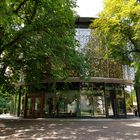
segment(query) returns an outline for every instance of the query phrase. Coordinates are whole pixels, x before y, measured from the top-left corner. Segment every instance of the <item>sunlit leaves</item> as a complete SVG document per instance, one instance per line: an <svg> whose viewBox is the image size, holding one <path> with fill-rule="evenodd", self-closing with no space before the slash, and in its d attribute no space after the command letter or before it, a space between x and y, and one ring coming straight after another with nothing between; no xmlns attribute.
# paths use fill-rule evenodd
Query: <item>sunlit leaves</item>
<svg viewBox="0 0 140 140"><path fill-rule="evenodd" d="M105 0L104 3L105 3L104 10L100 13L99 18L95 20L91 26L94 30L94 32L95 36L99 39L103 46L107 47L108 50L107 55L115 59L120 60L127 64L131 64L130 65L135 63L134 68L135 66L136 73L139 73L136 64L139 65L140 59L140 32L140 5L138 1L136 0Z"/></svg>
<svg viewBox="0 0 140 140"><path fill-rule="evenodd" d="M0 15L0 29L1 35L0 50L0 62L1 86L5 81L9 81L7 83L14 83L22 80L23 82L27 83L31 83L33 82L37 84L45 79L62 79L66 77L70 74L72 70L76 71L76 75L78 76L82 75L83 70L84 70L82 62L83 58L82 55L75 51L76 43L75 38L75 29L74 25L75 19L75 12L72 10L75 6L75 1L73 0L19 0L20 1L12 0L2 0L0 4ZM11 73L9 76L5 75L7 68L9 69Z"/></svg>

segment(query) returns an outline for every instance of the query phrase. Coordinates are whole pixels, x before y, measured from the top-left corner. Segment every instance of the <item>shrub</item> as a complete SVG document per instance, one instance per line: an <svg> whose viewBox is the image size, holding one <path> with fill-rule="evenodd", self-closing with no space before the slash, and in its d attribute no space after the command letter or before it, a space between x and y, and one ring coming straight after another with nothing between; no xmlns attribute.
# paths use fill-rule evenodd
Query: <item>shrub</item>
<svg viewBox="0 0 140 140"><path fill-rule="evenodd" d="M7 108L4 108L3 111L5 115L8 111Z"/></svg>
<svg viewBox="0 0 140 140"><path fill-rule="evenodd" d="M1 107L0 109L0 114L4 113L3 112L3 109Z"/></svg>

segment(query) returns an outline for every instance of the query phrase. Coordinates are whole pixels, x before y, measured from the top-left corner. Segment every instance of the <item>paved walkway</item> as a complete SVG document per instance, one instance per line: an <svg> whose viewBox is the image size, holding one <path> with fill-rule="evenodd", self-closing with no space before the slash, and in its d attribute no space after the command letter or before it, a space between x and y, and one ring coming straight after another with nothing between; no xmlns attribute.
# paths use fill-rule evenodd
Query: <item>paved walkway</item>
<svg viewBox="0 0 140 140"><path fill-rule="evenodd" d="M2 118L2 116L0 116L0 140L140 140L140 120L139 118L127 119L25 119L14 117L8 116L4 118L4 114Z"/></svg>

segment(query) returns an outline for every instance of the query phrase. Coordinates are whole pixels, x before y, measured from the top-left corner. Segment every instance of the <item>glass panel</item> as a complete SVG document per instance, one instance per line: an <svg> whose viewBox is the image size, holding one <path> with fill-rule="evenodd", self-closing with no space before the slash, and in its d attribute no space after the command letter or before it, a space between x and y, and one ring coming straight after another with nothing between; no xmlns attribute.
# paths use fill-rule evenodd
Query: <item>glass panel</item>
<svg viewBox="0 0 140 140"><path fill-rule="evenodd" d="M97 85L96 84L96 89L94 84L94 88L93 90L93 85L85 84L82 91L81 92L81 116L96 117L105 117L105 107L104 92L102 89L102 85L101 84Z"/></svg>
<svg viewBox="0 0 140 140"><path fill-rule="evenodd" d="M31 113L31 98L28 98L27 107L27 115L28 117Z"/></svg>
<svg viewBox="0 0 140 140"><path fill-rule="evenodd" d="M39 98L35 98L35 111L40 111L41 109L41 99Z"/></svg>
<svg viewBox="0 0 140 140"><path fill-rule="evenodd" d="M94 95L93 100L94 98L94 105L93 103L94 109L94 116L98 116L96 117L101 116L103 115L104 117L105 113L105 107L104 94L102 90L96 90L98 91L94 91Z"/></svg>

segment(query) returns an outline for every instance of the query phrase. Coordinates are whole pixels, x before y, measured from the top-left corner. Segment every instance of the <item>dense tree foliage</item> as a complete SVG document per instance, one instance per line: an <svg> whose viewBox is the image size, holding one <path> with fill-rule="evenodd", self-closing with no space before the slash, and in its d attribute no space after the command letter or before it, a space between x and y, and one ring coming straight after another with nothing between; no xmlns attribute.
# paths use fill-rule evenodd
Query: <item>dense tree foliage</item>
<svg viewBox="0 0 140 140"><path fill-rule="evenodd" d="M74 24L75 20L75 12L72 10L75 6L75 0L12 0L1 0L0 5L0 68L0 88L7 89L9 84L12 88L12 83L16 83L19 81L23 81L27 83L40 83L40 80L45 79L63 79L73 73L71 71L72 69L77 76L81 76L84 70L82 60L83 62L83 58L81 54L75 51L78 45L74 38L75 34Z"/></svg>
<svg viewBox="0 0 140 140"><path fill-rule="evenodd" d="M102 45L107 47L109 56L119 60L121 60L127 64L128 64L132 65L135 69L135 85L137 93L137 99L139 99L140 100L139 94L140 74L140 5L139 1L135 0L105 0L104 3L104 9L100 14L98 19L93 22L92 27L93 29L94 27L94 34L100 41ZM138 106L139 114L140 116L140 103Z"/></svg>
<svg viewBox="0 0 140 140"><path fill-rule="evenodd" d="M94 35L98 38L102 45L107 47L109 56L111 56L117 59L122 60L128 64L132 64L135 68L138 67L140 58L139 52L140 54L140 44L139 46L140 38L139 40L140 32L140 27L139 23L140 21L140 17L139 10L140 12L140 7L139 3L135 0L126 1L126 0L117 1L115 0L114 1L106 0L105 2L105 6L104 11L100 13L99 19L95 20L93 24L92 23L92 28L94 28Z"/></svg>

